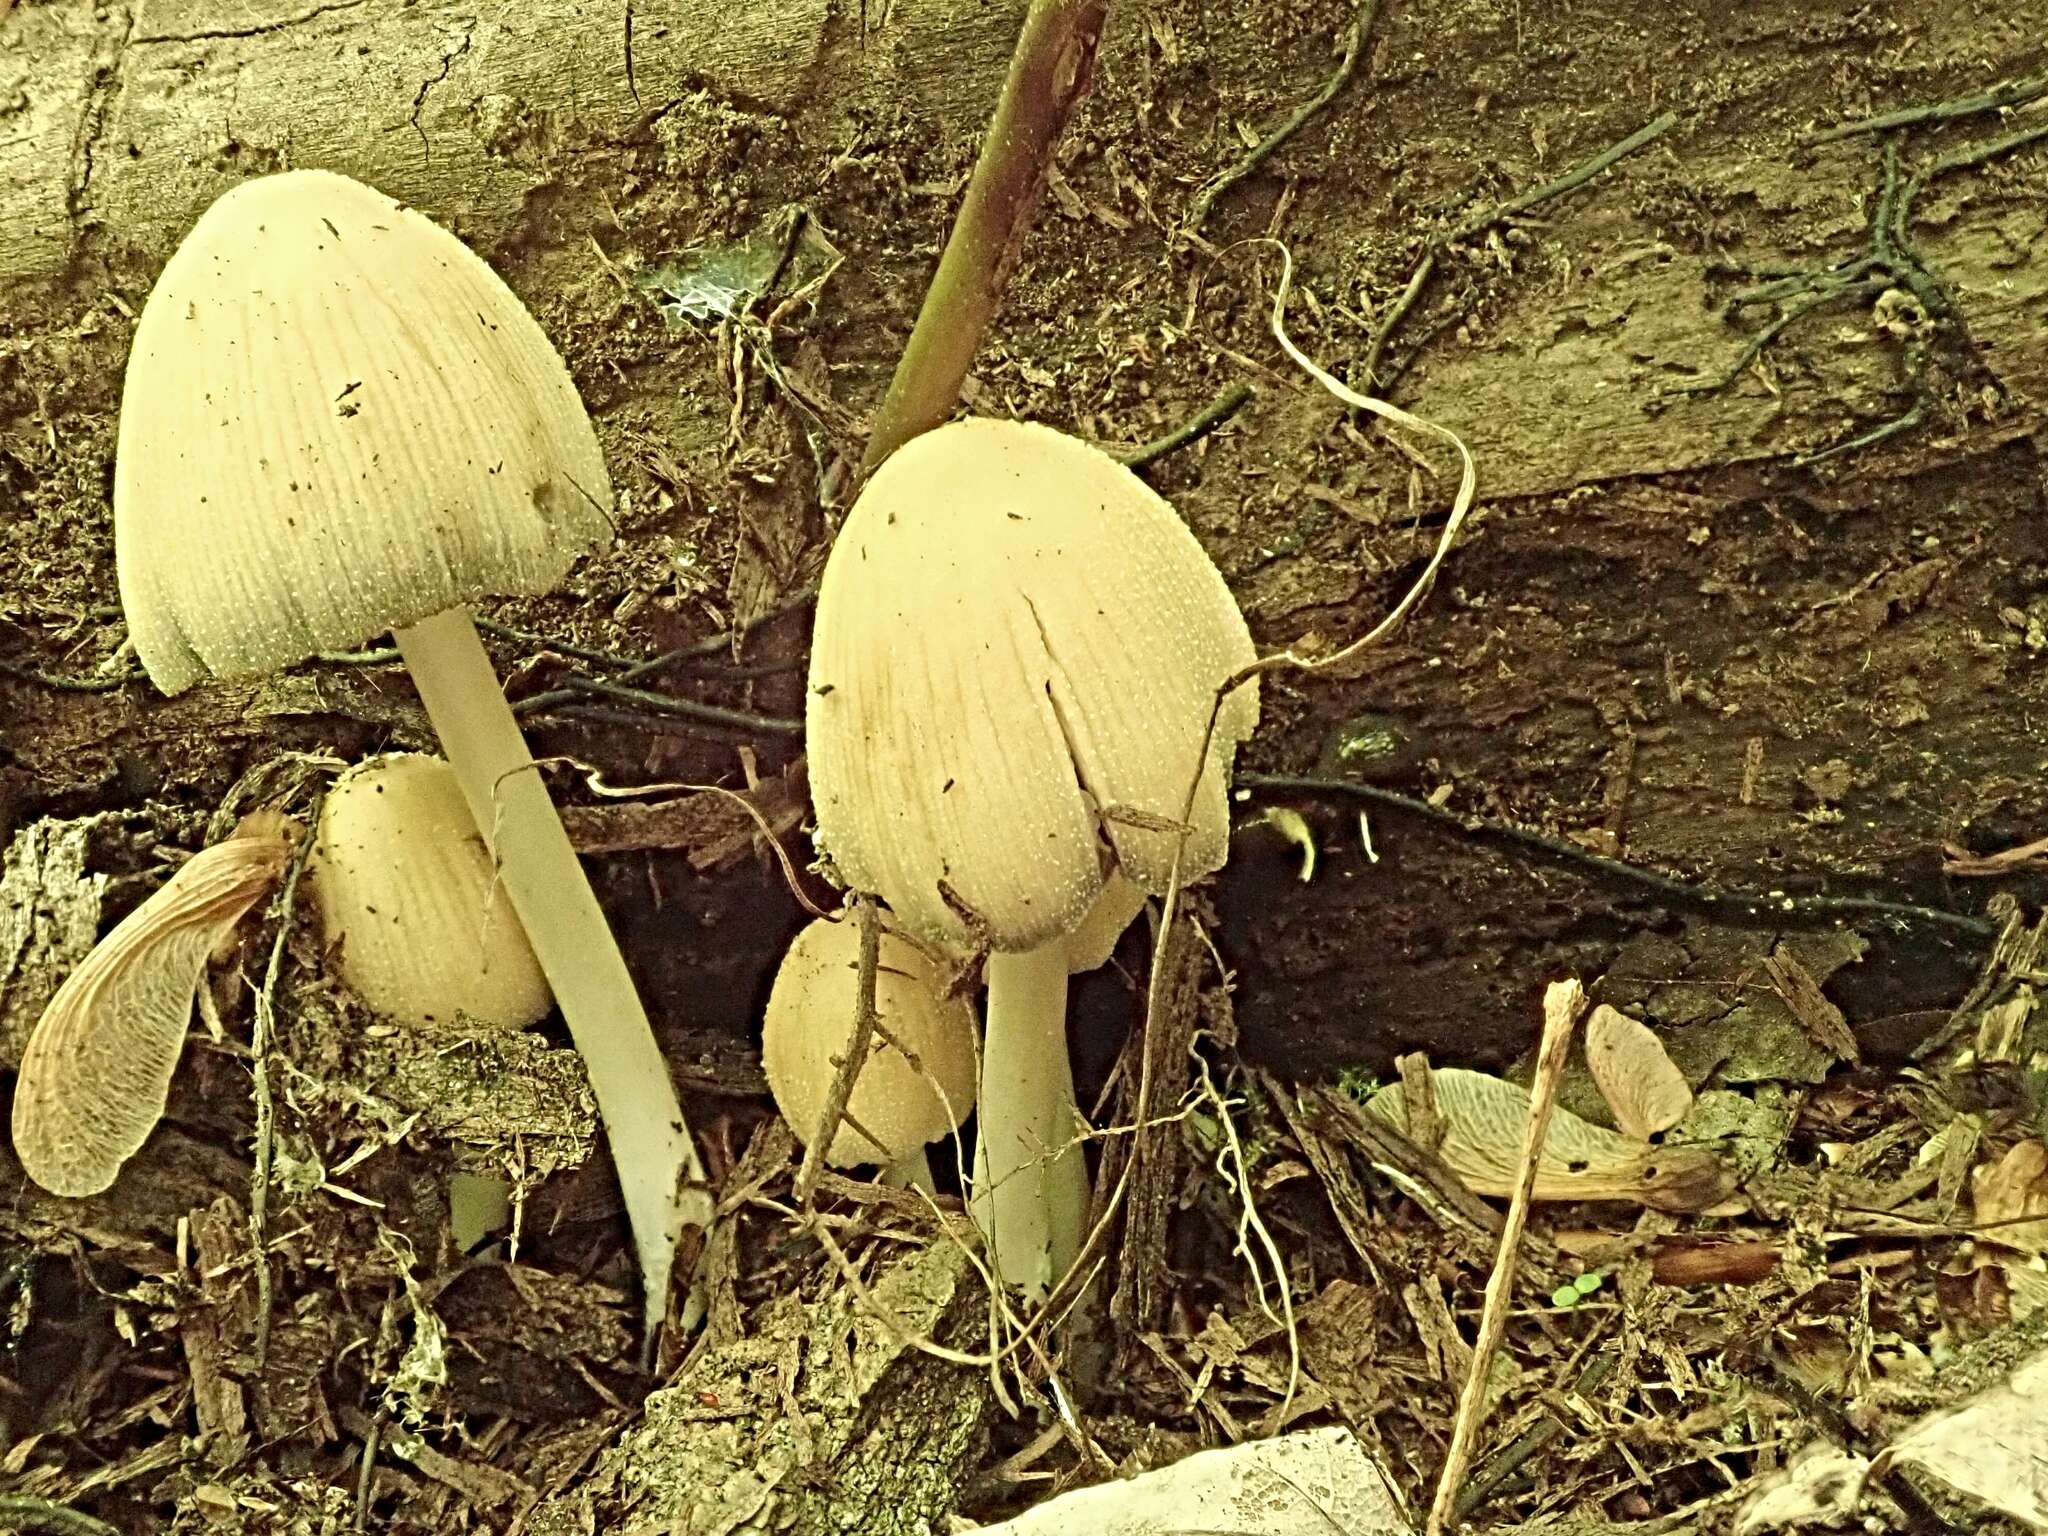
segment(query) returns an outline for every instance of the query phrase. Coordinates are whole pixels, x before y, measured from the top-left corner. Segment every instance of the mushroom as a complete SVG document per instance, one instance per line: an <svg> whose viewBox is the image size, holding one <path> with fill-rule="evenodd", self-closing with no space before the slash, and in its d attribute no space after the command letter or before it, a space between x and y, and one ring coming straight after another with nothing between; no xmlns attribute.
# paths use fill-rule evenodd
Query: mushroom
<svg viewBox="0 0 2048 1536"><path fill-rule="evenodd" d="M1256 685L1237 687L1218 706L1217 689L1255 659L1250 636L1225 582L1175 511L1128 470L1097 449L1042 425L966 419L917 437L884 463L858 498L833 547L820 585L807 699L807 738L819 843L848 885L880 895L909 934L946 948L990 951L974 1203L1006 1282L1041 1294L1078 1256L1088 1191L1064 1032L1068 934L1082 924L1114 871L1151 894L1219 868L1228 852L1226 782L1236 747L1257 724Z"/></svg>
<svg viewBox="0 0 2048 1536"><path fill-rule="evenodd" d="M942 976L919 947L885 926L881 935L875 987L878 1029L825 1158L836 1168L880 1164L888 1182L931 1190L925 1146L955 1131L974 1104L974 1017L968 1003L947 997ZM763 1067L779 1110L805 1146L815 1137L855 1015L860 945L859 924L853 920L821 919L800 930L777 971L763 1020Z"/></svg>
<svg viewBox="0 0 2048 1536"><path fill-rule="evenodd" d="M466 606L488 595L547 592L585 552L609 542L612 493L594 432L561 359L510 289L453 235L373 189L332 173L297 171L245 181L212 204L170 259L138 320L124 385L113 490L117 568L132 641L153 682L174 695L206 677L249 678L391 630L583 1058L610 1138L639 1257L650 1326L664 1315L679 1226L709 1221L712 1203L667 1070L628 971L479 642Z"/></svg>
<svg viewBox="0 0 2048 1536"><path fill-rule="evenodd" d="M551 993L517 916L512 912L452 770L442 758L421 754L389 754L361 762L338 778L323 800L307 874L337 972L359 999L381 1015L406 1024L452 1023L458 1015L487 1028L521 1029L540 1020L552 1005Z"/></svg>

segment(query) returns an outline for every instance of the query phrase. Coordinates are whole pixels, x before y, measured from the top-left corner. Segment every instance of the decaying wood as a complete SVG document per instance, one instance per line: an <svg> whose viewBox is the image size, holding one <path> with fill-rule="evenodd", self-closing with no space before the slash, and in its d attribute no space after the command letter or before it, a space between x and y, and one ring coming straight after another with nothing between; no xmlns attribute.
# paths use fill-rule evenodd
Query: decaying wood
<svg viewBox="0 0 2048 1536"><path fill-rule="evenodd" d="M1132 1127L1130 1134L1106 1141L1090 1226L1100 1219L1105 1204L1128 1175L1122 1230L1114 1267L1117 1288L1111 1303L1111 1318L1133 1334L1159 1326L1173 1285L1167 1243L1169 1222L1178 1200L1188 1160L1183 1128L1171 1111L1185 1092L1190 1074L1189 1055L1198 1025L1197 986L1207 958L1192 918L1176 924L1151 962L1164 969L1158 1034L1135 1031L1125 1052L1114 1123ZM1139 1104L1139 1082L1147 1083L1150 1105Z"/></svg>
<svg viewBox="0 0 2048 1536"><path fill-rule="evenodd" d="M618 155L689 94L703 92L789 129L802 117L834 122L868 102L909 110L974 134L999 85L1020 7L902 5L865 38L854 12L816 0L783 0L732 10L686 0L598 11L563 0L481 13L443 3L355 0L301 7L222 0L95 8L63 0L21 8L0 23L0 322L9 299L83 274L81 256L127 252L150 275L205 203L252 170L302 164L346 171L420 206L488 247L534 217L530 203L571 157ZM1746 333L1720 315L1723 257L1642 237L1580 200L1540 205L1545 239L1624 255L1576 275L1568 287L1523 295L1524 334L1508 347L1461 347L1431 357L1409 382L1403 404L1464 434L1483 467L1482 494L1493 499L1814 450L1848 435L1854 418L1884 415L1899 383L1898 347L1864 307L1823 308L1792 333L1805 383L1781 388L1760 376L1715 393L1675 394L1672 386L1714 375L1739 357ZM2040 430L2048 397L2048 259L2022 253L2040 245L2044 216L1954 200L1939 183L1920 199L1927 218L1912 231L1918 257L1946 286L2000 400L1986 426L1936 449L1945 456ZM1815 148L1730 141L1707 126L1670 135L1608 175L1682 182L1703 205L1766 198L1750 238L1797 230L1780 260L1809 260L1814 229L1853 251L1879 170L1871 142L1857 137ZM1104 41L1099 69L1109 78L1146 67L1143 29L1120 17ZM548 236L566 243L606 220L598 199L549 197Z"/></svg>
<svg viewBox="0 0 2048 1536"><path fill-rule="evenodd" d="M781 0L736 8L686 0L637 0L633 6L589 7L572 0L478 7L396 0L174 0L95 7L64 0L0 15L0 312L10 289L62 281L87 250L133 251L152 272L199 211L226 186L255 170L299 166L341 170L425 209L488 245L526 216L525 201L561 160L645 136L650 124L686 96L703 91L772 118L787 118L822 100L835 113L884 94L974 131L1000 81L1016 19L1011 6L905 7L891 25L863 39L857 13L821 0Z"/></svg>
<svg viewBox="0 0 2048 1536"><path fill-rule="evenodd" d="M1825 996L1818 982L1788 947L1781 945L1763 962L1770 981L1791 1013L1816 1041L1840 1059L1853 1063L1861 1063L1861 1049L1840 1008Z"/></svg>
<svg viewBox="0 0 2048 1536"><path fill-rule="evenodd" d="M96 938L105 877L86 873L91 832L104 818L94 817L71 821L44 819L20 830L0 861L0 1065L15 1066L30 1034L65 976L89 953Z"/></svg>
<svg viewBox="0 0 2048 1536"><path fill-rule="evenodd" d="M950 1508L958 1481L980 1446L989 1402L981 1373L916 1350L913 1337L968 1348L985 1317L986 1298L962 1249L942 1241L929 1247L899 1249L871 1267L864 1300L843 1288L815 1301L787 1294L753 1320L748 1336L714 1341L690 1358L672 1384L647 1398L641 1420L602 1456L581 1488L536 1509L524 1528L535 1536L563 1536L588 1530L594 1512L600 1529L669 1528L709 1531L772 1530L807 1536L855 1530L893 1536L925 1531Z"/></svg>
<svg viewBox="0 0 2048 1536"><path fill-rule="evenodd" d="M579 853L591 854L671 848L684 854L693 870L725 869L769 834L784 840L796 831L808 806L805 772L800 762L784 773L745 791L699 790L674 799L616 802L595 806L566 807L562 813L565 826Z"/></svg>

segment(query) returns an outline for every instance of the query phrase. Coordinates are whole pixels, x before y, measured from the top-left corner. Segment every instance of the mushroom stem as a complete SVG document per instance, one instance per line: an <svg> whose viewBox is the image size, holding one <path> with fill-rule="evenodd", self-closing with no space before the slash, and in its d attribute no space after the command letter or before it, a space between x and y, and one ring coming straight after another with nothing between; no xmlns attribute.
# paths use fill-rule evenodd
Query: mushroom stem
<svg viewBox="0 0 2048 1536"><path fill-rule="evenodd" d="M466 608L458 607L394 632L397 643L477 824L494 853L497 869L585 1064L611 1146L640 1265L649 1335L665 1316L676 1245L683 1225L708 1227L713 1209L706 1178L650 1024L616 942L546 790Z"/></svg>
<svg viewBox="0 0 2048 1536"><path fill-rule="evenodd" d="M991 954L987 964L988 999L971 1210L990 1245L1001 1280L1035 1298L1044 1296L1077 1259L1086 1223L1088 1184L1066 1038L1067 950L1063 939L1028 952Z"/></svg>

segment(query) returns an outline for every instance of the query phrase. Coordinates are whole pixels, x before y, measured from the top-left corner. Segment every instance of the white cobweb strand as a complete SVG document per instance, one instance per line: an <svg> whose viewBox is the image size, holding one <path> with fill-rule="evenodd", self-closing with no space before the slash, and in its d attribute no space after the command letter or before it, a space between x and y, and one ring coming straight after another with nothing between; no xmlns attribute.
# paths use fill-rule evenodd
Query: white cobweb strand
<svg viewBox="0 0 2048 1536"><path fill-rule="evenodd" d="M647 1017L618 947L537 770L466 610L454 609L394 633L395 637L476 822L495 854L501 878L584 1061L609 1138L642 1273L650 1325L665 1313L676 1242L683 1226L709 1227L712 1203L702 1166Z"/></svg>

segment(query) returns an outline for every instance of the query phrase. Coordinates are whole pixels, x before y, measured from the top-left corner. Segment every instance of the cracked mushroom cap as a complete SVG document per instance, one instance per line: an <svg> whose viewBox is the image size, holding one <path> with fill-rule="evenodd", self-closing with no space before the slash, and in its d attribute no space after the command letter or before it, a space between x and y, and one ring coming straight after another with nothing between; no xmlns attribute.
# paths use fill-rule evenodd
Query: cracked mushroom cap
<svg viewBox="0 0 2048 1536"><path fill-rule="evenodd" d="M944 982L922 950L886 927L881 936L874 1003L882 1029L916 1056L916 1063L884 1039L874 1040L826 1158L833 1166L895 1165L959 1126L975 1103L975 1018L970 1004L946 997ZM814 1137L852 1025L856 1003L861 932L858 920L815 920L797 935L779 968L763 1020L763 1067L778 1107L801 1143ZM853 1121L884 1144L878 1149Z"/></svg>
<svg viewBox="0 0 2048 1536"><path fill-rule="evenodd" d="M494 594L538 593L555 587L576 557L610 540L611 489L591 424L561 359L516 295L454 235L374 189L327 171L296 171L244 181L209 206L163 269L138 321L125 377L114 486L117 567L124 610L139 657L158 687L174 695L204 678L259 675Z"/></svg>
<svg viewBox="0 0 2048 1536"><path fill-rule="evenodd" d="M382 1016L407 1024L454 1023L459 1015L488 1028L517 1029L536 1023L552 1007L552 994L448 762L430 754L394 754L365 760L339 777L323 801L308 871L328 950L335 952L336 971L360 1000Z"/></svg>
<svg viewBox="0 0 2048 1536"><path fill-rule="evenodd" d="M1168 883L1185 795L1202 767L1181 874L1188 880L1221 867L1228 846L1227 776L1236 748L1258 722L1256 682L1235 689L1218 713L1205 758L1202 741L1218 685L1255 659L1250 635L1228 587L1192 533L1165 500L1101 450L1042 425L966 419L917 437L886 461L864 489L835 542L819 590L807 704L807 743L819 841L850 886L879 893L908 932L932 942L970 948L982 937L996 950L1032 950L1081 924L1112 866L1154 895Z"/></svg>

